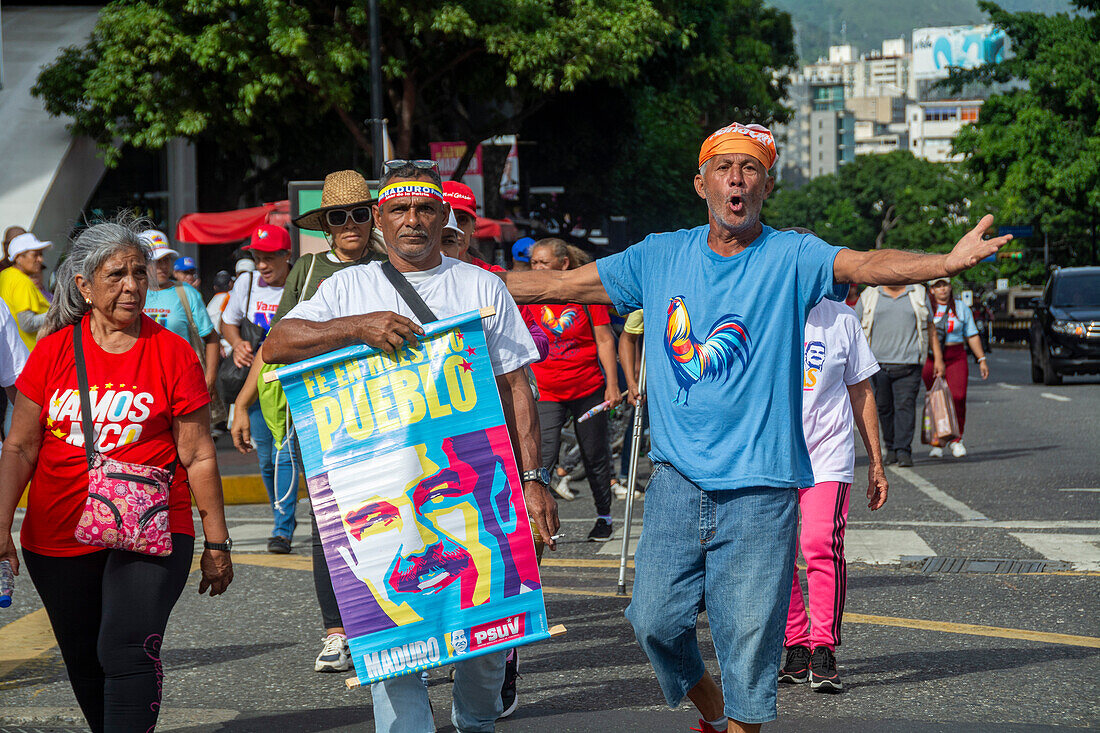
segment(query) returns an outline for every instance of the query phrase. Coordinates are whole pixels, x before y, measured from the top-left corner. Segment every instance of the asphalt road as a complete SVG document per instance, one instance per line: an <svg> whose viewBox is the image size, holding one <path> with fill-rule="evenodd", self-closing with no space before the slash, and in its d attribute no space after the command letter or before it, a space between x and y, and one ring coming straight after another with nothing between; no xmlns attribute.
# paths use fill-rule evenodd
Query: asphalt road
<svg viewBox="0 0 1100 733"><path fill-rule="evenodd" d="M1070 379L1061 387L1030 384L1026 352L1000 349L991 354L992 377L971 382L965 459L931 460L919 445L913 470L891 469L888 506L871 514L853 493L848 540L849 590L839 661L846 692L831 696L812 693L805 685L780 687L780 720L765 729L909 732L1083 730L1100 728L1100 482L1100 380ZM197 572L171 618L163 652L166 680L160 730L189 732L372 731L369 691L345 689L344 674L316 674L311 667L322 638L303 531L291 556L262 553L270 515L264 506L230 507L237 573L229 593L217 599L196 596ZM685 731L696 722L690 705L670 712L622 614L628 600L616 596L619 543L600 545L584 541L594 513L588 493L561 505L565 537L541 568L550 620L568 627L567 635L521 650L520 708L499 731ZM0 611L0 731L81 730L79 715L37 597L23 578L12 608ZM1030 573L922 572L928 556L964 560L1028 560L1050 564ZM431 672L430 692L440 731L450 731L447 669ZM717 673L703 616L700 633L709 665ZM1007 563L977 562L970 570L990 569ZM635 503L640 526L642 502Z"/></svg>

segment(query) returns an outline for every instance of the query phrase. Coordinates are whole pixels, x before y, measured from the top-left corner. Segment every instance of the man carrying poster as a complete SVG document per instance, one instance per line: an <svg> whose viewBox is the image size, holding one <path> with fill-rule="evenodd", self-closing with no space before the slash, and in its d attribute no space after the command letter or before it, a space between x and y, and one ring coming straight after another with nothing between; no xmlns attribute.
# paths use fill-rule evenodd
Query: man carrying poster
<svg viewBox="0 0 1100 733"><path fill-rule="evenodd" d="M390 262L434 314L441 319L491 306L496 313L484 320L485 342L499 391L509 439L490 430L449 437L439 446L391 452L369 469L379 498L339 510L350 517L347 548L340 551L349 568L369 587L378 605L394 614L417 614L417 592L443 586L461 568L476 563L482 554L473 542L464 547L449 541L447 523L463 517L477 529L469 534L491 544L503 542L505 530L495 522L496 513L484 509L497 501L498 483L488 472L478 473L470 456L502 455L512 443L523 475L523 496L531 522L552 549L559 525L556 505L537 470L540 464L536 405L523 369L539 356L512 298L496 275L441 255L439 240L449 212L442 199L440 176L433 166L421 161L390 161L382 178L374 218L385 237ZM262 352L267 363L294 363L347 346L366 344L390 353L416 345L424 333L410 306L388 279L379 262L340 271L324 282L313 298L298 305L271 330ZM500 692L505 669L505 652L493 652L456 663L452 722L459 731L492 731L502 709ZM435 731L427 691L418 673L372 683L376 730L382 732ZM384 577L373 574L356 546L367 534L376 553L399 523L415 523L425 545L414 560L400 562ZM463 603L486 592L478 583L454 583L445 590L458 593ZM345 481L338 468L327 473L328 483ZM505 571L503 583L520 583L519 575ZM418 465L438 468L430 475L418 473Z"/></svg>

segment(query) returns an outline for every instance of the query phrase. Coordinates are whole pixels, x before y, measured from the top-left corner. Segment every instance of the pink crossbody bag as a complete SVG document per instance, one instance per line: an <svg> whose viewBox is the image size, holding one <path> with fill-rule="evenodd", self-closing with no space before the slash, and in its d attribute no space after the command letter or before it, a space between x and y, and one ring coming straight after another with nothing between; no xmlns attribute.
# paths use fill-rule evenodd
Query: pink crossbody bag
<svg viewBox="0 0 1100 733"><path fill-rule="evenodd" d="M89 493L74 535L77 541L90 546L126 550L154 556L166 556L172 553L172 541L169 525L169 489L175 473L175 460L167 469L118 461L94 451L95 436L87 374L83 350L81 324L73 326L73 340L81 407L82 430L88 466Z"/></svg>

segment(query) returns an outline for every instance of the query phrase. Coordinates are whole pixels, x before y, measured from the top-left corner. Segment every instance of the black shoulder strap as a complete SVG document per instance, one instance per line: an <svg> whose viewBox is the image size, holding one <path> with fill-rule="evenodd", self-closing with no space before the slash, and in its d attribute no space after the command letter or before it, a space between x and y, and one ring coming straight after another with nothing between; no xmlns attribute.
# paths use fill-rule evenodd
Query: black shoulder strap
<svg viewBox="0 0 1100 733"><path fill-rule="evenodd" d="M88 380L85 363L82 340L82 320L73 325L73 343L81 407L81 419L85 450L89 471L93 469L93 460L94 452L92 446L95 440L89 393Z"/></svg>
<svg viewBox="0 0 1100 733"><path fill-rule="evenodd" d="M383 272L422 324L426 324L438 320L435 315L404 276L394 267L390 261L386 260L380 264Z"/></svg>

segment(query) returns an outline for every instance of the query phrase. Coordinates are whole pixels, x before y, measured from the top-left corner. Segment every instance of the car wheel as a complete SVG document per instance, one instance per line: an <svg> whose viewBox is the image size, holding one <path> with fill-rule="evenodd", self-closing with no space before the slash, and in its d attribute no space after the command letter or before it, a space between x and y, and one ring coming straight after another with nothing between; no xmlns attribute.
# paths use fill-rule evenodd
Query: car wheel
<svg viewBox="0 0 1100 733"><path fill-rule="evenodd" d="M1031 379L1033 384L1039 384L1043 382L1044 378L1044 374L1042 366L1037 363L1034 351L1033 349L1031 352Z"/></svg>
<svg viewBox="0 0 1100 733"><path fill-rule="evenodd" d="M1043 384L1050 386L1062 384L1062 377L1054 368L1050 355L1049 348L1045 345L1041 345Z"/></svg>

